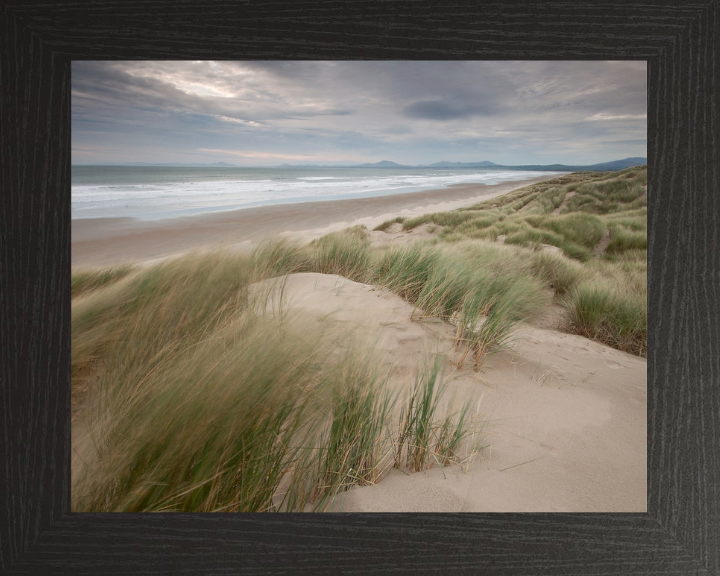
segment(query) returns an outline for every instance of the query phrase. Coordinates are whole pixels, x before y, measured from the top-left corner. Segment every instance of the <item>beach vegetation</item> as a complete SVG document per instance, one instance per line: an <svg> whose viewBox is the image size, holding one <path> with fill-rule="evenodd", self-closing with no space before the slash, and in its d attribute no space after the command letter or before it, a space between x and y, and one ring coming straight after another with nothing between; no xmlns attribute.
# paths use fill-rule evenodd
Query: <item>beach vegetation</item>
<svg viewBox="0 0 720 576"><path fill-rule="evenodd" d="M478 434L478 424L473 422L473 398L467 399L456 411L453 401L446 398L447 382L443 375L443 358L437 354L418 369L413 385L404 401L400 412L396 438L394 442L394 461L397 468L407 467L411 472L417 472L437 464L442 467L452 464L462 465L478 451L477 441L466 442L468 438ZM444 416L439 415L444 405Z"/></svg>
<svg viewBox="0 0 720 576"><path fill-rule="evenodd" d="M394 224L403 224L406 219L407 218L400 216L387 220L383 222L374 228L373 231L385 231L389 228Z"/></svg>
<svg viewBox="0 0 720 576"><path fill-rule="evenodd" d="M563 256L546 251L541 251L533 255L533 275L545 283L554 290L555 294L562 295L569 291L583 276L583 267L576 261Z"/></svg>
<svg viewBox="0 0 720 576"><path fill-rule="evenodd" d="M81 416L89 432L91 449L84 452L81 469L72 487L73 511L210 511L236 512L325 509L338 494L355 485L374 484L394 466L394 442L400 433L391 425L397 397L369 347L347 343L340 357L324 345L322 334L293 319L290 311L279 315L267 309L264 292L250 289L255 282L293 268L293 254L299 257L302 268L326 265L325 245L296 249L283 243L263 246L251 254L222 252L192 254L139 270L126 278L74 299L72 313L72 388L85 389ZM469 418L444 428L462 439L471 431ZM352 234L338 234L332 242L363 241ZM427 421L431 429L441 427L441 421ZM445 439L454 453L458 446Z"/></svg>
<svg viewBox="0 0 720 576"><path fill-rule="evenodd" d="M108 268L101 268L93 269L89 268L83 269L74 269L71 274L71 297L74 298L89 291L105 286L118 280L126 276L133 270L133 266L129 264L125 264Z"/></svg>
<svg viewBox="0 0 720 576"><path fill-rule="evenodd" d="M547 302L541 285L535 278L527 277L508 284L494 278L489 281L477 283L472 291L468 293L459 312L456 339L458 345L464 344L463 349L458 361L458 367L462 368L464 361L470 354L473 358L475 370L479 370L487 358L508 344L516 324L522 320L527 320Z"/></svg>
<svg viewBox="0 0 720 576"><path fill-rule="evenodd" d="M616 173L579 173L536 184L461 210L390 221L408 231L424 223L443 228L433 238L402 245L375 245L364 225L334 232L303 246L285 241L263 242L250 252L197 252L150 265L76 271L72 275L71 366L73 398L92 440L72 490L73 511L291 511L327 509L349 487L375 484L395 467L413 473L431 466L463 465L477 447L478 425L470 400L453 407L439 356L426 360L404 397L369 345L348 339L329 349L322 333L297 320L280 297L275 310L268 309L269 294L255 288L263 281L282 277L301 272L332 274L389 289L413 305L412 321L432 317L455 324L457 370L468 364L481 371L489 357L512 342L516 328L554 302L564 310L563 329L639 356L647 355L647 168L637 167Z"/></svg>
<svg viewBox="0 0 720 576"><path fill-rule="evenodd" d="M646 344L641 343L646 333L646 300L647 218L647 165L610 173L586 172L571 174L525 187L499 197L450 212L429 214L406 220L403 225L407 231L426 222L442 226L441 232L425 244L435 250L435 260L421 276L429 281L419 291L417 287L403 293L428 314L446 317L456 314L464 317L466 337L475 333L483 321L468 316L488 309L478 294L472 295L469 290L470 280L480 270L489 271L488 262L481 259L466 261L459 267L453 247L475 244L479 246L502 243L517 250L503 254L503 267L507 270L521 271L551 289L570 315L573 297L582 311L581 295L587 295L588 283L604 287L600 290L613 296L608 298L596 297L595 303L605 308L601 328L590 329L581 315L564 323L567 330L593 338L628 352L645 354ZM580 282L585 282L584 287L573 292ZM550 253L550 249L560 249L560 254ZM491 274L497 274L497 268L492 268Z"/></svg>
<svg viewBox="0 0 720 576"><path fill-rule="evenodd" d="M641 356L647 355L647 303L645 294L620 292L605 284L594 282L583 282L572 289L562 303L567 313L568 328L573 332L601 342L613 347Z"/></svg>
<svg viewBox="0 0 720 576"><path fill-rule="evenodd" d="M310 269L314 272L329 274L336 274L360 282L370 280L371 276L370 250L367 238L367 230L363 227L357 227L329 234L310 243Z"/></svg>
<svg viewBox="0 0 720 576"><path fill-rule="evenodd" d="M420 216L403 221L403 230L408 231L426 223L432 223L439 226L449 226L454 227L473 218L473 214L470 214L457 211L429 214Z"/></svg>

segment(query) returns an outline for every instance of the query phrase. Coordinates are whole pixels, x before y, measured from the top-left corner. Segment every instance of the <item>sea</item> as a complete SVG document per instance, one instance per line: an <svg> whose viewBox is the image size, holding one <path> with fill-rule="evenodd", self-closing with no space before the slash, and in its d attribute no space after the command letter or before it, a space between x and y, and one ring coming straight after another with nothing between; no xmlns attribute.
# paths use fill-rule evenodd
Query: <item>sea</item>
<svg viewBox="0 0 720 576"><path fill-rule="evenodd" d="M73 166L71 181L71 215L72 219L93 218L129 217L145 220L155 220L201 213L224 211L268 205L392 195L431 189L441 189L453 184L466 183L494 184L514 180L522 180L554 173L527 171L468 169L389 168L311 168L285 167L275 168L143 166Z"/></svg>

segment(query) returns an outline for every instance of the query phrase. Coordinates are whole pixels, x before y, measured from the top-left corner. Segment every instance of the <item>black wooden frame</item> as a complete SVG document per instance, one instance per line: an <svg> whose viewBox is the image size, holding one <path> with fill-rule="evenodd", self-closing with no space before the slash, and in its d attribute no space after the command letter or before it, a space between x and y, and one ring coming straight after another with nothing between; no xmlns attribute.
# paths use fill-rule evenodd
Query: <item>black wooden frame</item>
<svg viewBox="0 0 720 576"><path fill-rule="evenodd" d="M720 572L720 258L718 175L720 171L720 17L717 1L640 1L500 3L407 1L280 1L94 0L58 2L8 0L0 6L0 188L2 195L0 243L0 384L0 572L12 574L107 574L482 573L538 575L585 574L714 574ZM462 514L94 515L69 513L70 121L70 62L85 59L212 59L467 59L644 60L648 61L649 267L648 447L648 514Z"/></svg>

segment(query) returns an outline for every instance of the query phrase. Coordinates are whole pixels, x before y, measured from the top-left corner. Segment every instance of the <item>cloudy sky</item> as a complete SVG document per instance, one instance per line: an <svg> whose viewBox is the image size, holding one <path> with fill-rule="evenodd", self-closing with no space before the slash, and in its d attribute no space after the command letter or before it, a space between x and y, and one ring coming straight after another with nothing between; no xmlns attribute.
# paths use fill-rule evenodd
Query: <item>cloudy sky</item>
<svg viewBox="0 0 720 576"><path fill-rule="evenodd" d="M72 66L72 160L75 165L124 162L193 163L225 162L242 165L362 163L389 160L410 165L443 161L467 162L488 160L500 164L558 163L590 164L647 154L646 62L497 62L471 61L299 62L121 61L117 62L74 62Z"/></svg>

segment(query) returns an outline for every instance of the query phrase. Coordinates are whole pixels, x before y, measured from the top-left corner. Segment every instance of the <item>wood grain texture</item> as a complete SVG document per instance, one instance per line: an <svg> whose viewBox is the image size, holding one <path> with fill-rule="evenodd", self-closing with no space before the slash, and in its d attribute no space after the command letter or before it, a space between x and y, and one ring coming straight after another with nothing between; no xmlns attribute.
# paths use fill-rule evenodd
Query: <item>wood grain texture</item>
<svg viewBox="0 0 720 576"><path fill-rule="evenodd" d="M0 426L0 572L11 574L356 574L383 573L563 575L568 574L719 574L720 568L720 241L717 221L720 214L720 19L717 2L592 2L495 3L407 1L391 2L189 1L90 1L61 3L6 1L0 8L0 106L1 271ZM70 63L73 59L210 59L631 59L648 61L649 194L648 514L280 515L81 515L69 513Z"/></svg>

